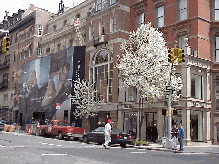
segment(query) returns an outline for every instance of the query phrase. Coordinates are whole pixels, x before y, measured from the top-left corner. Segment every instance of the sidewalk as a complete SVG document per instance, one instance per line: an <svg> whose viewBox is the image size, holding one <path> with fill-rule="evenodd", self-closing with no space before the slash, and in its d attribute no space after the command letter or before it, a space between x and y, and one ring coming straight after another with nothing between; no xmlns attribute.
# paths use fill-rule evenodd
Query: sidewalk
<svg viewBox="0 0 219 164"><path fill-rule="evenodd" d="M167 151L175 153L181 153L186 154L191 153L195 153L199 154L204 153L215 154L219 154L219 145L204 146L198 145L200 146L185 146L184 144L184 151L179 151L180 145L177 145L177 150L167 149L169 148L163 148L163 145L160 143L149 143L149 145L147 146L134 146L135 148L151 150L163 151Z"/></svg>

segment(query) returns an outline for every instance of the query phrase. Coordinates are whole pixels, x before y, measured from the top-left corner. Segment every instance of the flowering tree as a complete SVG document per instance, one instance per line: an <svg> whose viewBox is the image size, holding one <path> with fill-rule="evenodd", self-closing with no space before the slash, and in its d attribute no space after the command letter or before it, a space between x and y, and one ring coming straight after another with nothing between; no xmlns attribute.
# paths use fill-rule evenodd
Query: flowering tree
<svg viewBox="0 0 219 164"><path fill-rule="evenodd" d="M166 43L162 35L158 30L151 26L151 22L147 24L144 24L139 28L135 31L131 32L129 36L129 40L122 43L121 45L121 49L123 52L122 56L118 56L118 64L115 66L118 68L123 82L122 87L126 88L130 86L134 86L138 88L141 97L146 99L150 102L152 102L164 95L165 90L167 85L169 85L169 80L170 78L168 68L168 52L167 48L165 44ZM176 76L174 66L172 73L170 86L171 84L175 89L174 93L182 89L181 78L180 76ZM174 100L178 98L177 96L173 96Z"/></svg>
<svg viewBox="0 0 219 164"><path fill-rule="evenodd" d="M173 66L170 82L170 75L168 65L168 50L165 44L166 43L162 35L158 30L151 26L151 22L147 24L143 24L136 31L132 31L129 36L129 41L124 41L121 45L122 55L118 57L118 63L116 66L118 69L123 83L122 83L121 87L126 88L134 86L138 89L140 98L145 98L149 103L153 103L156 100L160 98L165 94L166 86L170 85L175 88L172 98L177 99L178 97L176 93L182 89L182 84L181 77L175 74L175 69ZM140 128L142 122L140 120L139 128ZM138 119L143 121L143 119ZM140 109L140 102L139 107Z"/></svg>
<svg viewBox="0 0 219 164"><path fill-rule="evenodd" d="M93 84L88 83L84 80L80 81L80 79L74 81L74 95L70 95L72 99L73 104L74 104L78 105L75 107L77 108L74 112L74 114L75 116L80 118L82 115L87 117L91 115L95 115L96 111L96 110L99 106L98 107L98 103L101 103L97 100L96 102L93 96L99 91L95 90Z"/></svg>

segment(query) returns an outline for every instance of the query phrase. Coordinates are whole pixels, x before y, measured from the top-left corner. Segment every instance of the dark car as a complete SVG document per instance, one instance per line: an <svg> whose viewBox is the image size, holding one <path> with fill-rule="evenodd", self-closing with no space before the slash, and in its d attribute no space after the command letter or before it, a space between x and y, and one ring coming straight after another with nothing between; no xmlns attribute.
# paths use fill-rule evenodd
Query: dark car
<svg viewBox="0 0 219 164"><path fill-rule="evenodd" d="M121 147L126 147L126 144L129 144L133 142L133 137L129 134L126 133L121 130L116 128L112 128L111 139L111 143L109 144L120 144ZM91 132L84 134L84 142L86 143L93 142L97 142L99 144L103 144L105 141L105 137L104 133L105 131L105 127L99 127L97 128Z"/></svg>

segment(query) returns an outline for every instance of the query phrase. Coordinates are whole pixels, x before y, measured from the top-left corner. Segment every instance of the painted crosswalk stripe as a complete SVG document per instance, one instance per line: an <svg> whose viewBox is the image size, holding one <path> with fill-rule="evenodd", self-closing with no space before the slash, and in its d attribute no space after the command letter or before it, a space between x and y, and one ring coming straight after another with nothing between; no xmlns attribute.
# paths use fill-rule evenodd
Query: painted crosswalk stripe
<svg viewBox="0 0 219 164"><path fill-rule="evenodd" d="M145 152L129 152L132 153L147 153Z"/></svg>
<svg viewBox="0 0 219 164"><path fill-rule="evenodd" d="M53 156L58 155L56 156L63 155L68 155L66 154L42 154L42 156Z"/></svg>

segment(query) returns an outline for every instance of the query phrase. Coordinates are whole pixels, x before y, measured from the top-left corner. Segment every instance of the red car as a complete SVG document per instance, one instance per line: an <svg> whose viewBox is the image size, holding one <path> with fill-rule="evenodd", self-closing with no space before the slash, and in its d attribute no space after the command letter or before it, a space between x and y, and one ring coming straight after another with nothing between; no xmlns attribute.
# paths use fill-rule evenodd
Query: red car
<svg viewBox="0 0 219 164"><path fill-rule="evenodd" d="M74 127L70 126L69 122L64 120L52 120L49 125L39 125L39 127L37 127L37 132L38 130L39 135L48 136L46 135L53 136L58 136L58 137L60 140L64 138L65 137L74 137L74 140L78 140L80 138L84 139L83 138L85 131L85 129L84 128Z"/></svg>

